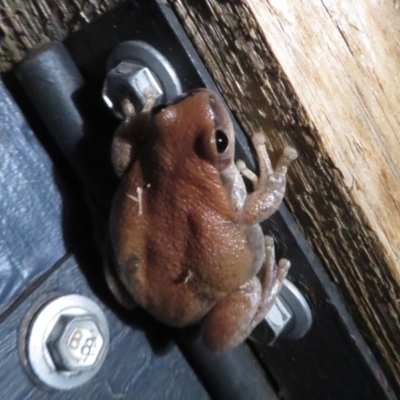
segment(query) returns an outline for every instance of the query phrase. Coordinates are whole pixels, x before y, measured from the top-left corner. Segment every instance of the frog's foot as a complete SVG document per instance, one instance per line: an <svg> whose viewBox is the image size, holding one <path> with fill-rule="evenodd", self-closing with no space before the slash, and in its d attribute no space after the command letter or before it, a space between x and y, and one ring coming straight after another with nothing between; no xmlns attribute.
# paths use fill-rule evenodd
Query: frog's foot
<svg viewBox="0 0 400 400"><path fill-rule="evenodd" d="M252 141L258 157L260 176L258 180L256 189L269 185L272 182L284 182L289 164L297 158L298 154L296 150L290 147L285 147L276 165L275 169L273 169L265 144L265 138L263 134L259 132L253 134ZM284 183L282 188L284 192Z"/></svg>
<svg viewBox="0 0 400 400"><path fill-rule="evenodd" d="M130 98L124 98L122 101L121 106L124 117L124 119L114 134L112 146L112 154L111 156L114 169L118 177L122 177L136 156L141 139L140 133L143 131L143 126L147 125L151 117L150 111L154 106L157 99L157 93L155 89L149 86L144 91L145 100L144 101L143 108L140 113L137 114L133 103Z"/></svg>
<svg viewBox="0 0 400 400"><path fill-rule="evenodd" d="M246 339L252 331L265 317L275 301L290 266L290 262L285 259L281 259L277 265L275 261L273 238L266 236L265 239L266 257L265 262L259 275L240 287L237 291L229 295L217 304L214 307L204 318L202 324L202 334L204 342L208 348L214 351L221 351L236 346Z"/></svg>
<svg viewBox="0 0 400 400"><path fill-rule="evenodd" d="M265 248L266 256L264 264L259 273L258 276L262 285L261 298L258 309L253 321L254 325L255 326L263 320L273 305L281 289L283 282L286 277L291 264L289 260L283 258L279 260L278 264L276 263L275 258L274 241L271 236L265 235Z"/></svg>
<svg viewBox="0 0 400 400"><path fill-rule="evenodd" d="M158 93L156 89L151 86L147 86L143 92L144 96L144 100L143 107L140 113L144 113L149 112L153 108L156 101L158 97ZM131 99L127 97L122 100L121 105L122 112L125 120L129 120L135 117L139 113L135 109L134 105Z"/></svg>
<svg viewBox="0 0 400 400"><path fill-rule="evenodd" d="M259 163L260 176L258 177L245 166L243 162L239 162L238 168L241 173L252 181L254 186L254 192L248 195L243 210L243 214L242 218L244 223L253 224L261 222L273 214L278 208L283 198L285 190L287 169L290 163L297 158L297 151L290 147L285 147L274 169L273 168L265 146L265 138L263 134L259 133L255 133L252 137L252 141L258 157Z"/></svg>

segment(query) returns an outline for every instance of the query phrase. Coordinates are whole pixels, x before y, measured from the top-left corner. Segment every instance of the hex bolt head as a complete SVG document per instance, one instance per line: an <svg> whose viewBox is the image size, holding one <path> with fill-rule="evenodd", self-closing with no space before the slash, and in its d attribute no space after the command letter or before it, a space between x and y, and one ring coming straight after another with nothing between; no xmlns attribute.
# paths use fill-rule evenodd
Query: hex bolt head
<svg viewBox="0 0 400 400"><path fill-rule="evenodd" d="M123 115L121 106L124 99L131 100L135 108L136 113L140 112L143 108L146 99L145 92L147 88L151 87L155 90L157 100L163 96L163 92L161 87L153 73L146 67L132 62L122 61L117 66L110 70L103 86L102 96L107 105L111 108L118 117L123 118Z"/></svg>
<svg viewBox="0 0 400 400"><path fill-rule="evenodd" d="M29 372L35 380L47 386L61 390L73 389L83 384L89 380L99 371L105 360L109 346L110 337L107 319L103 311L94 301L87 297L73 294L69 295L54 297L50 300L44 299L44 303L32 306L32 311L28 311L24 319L22 332L27 335L21 341L25 349L20 354L26 354L26 362Z"/></svg>
<svg viewBox="0 0 400 400"><path fill-rule="evenodd" d="M46 342L52 360L58 370L79 372L94 368L99 361L101 355L104 349L104 340L97 324L97 318L93 315L89 315L82 317L70 316L66 315L60 317L51 332Z"/></svg>

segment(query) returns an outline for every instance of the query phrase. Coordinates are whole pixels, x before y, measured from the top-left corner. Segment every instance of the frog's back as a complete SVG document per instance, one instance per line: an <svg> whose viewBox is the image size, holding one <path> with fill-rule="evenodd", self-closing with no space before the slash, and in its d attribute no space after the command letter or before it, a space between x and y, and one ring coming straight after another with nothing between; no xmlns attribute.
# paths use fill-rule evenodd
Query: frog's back
<svg viewBox="0 0 400 400"><path fill-rule="evenodd" d="M122 279L137 302L161 320L172 325L185 325L201 318L216 302L252 277L253 256L248 246L244 227L237 223L226 191L220 181L218 174L210 169L203 180L197 178L195 187L190 183L191 179L182 181L177 175L175 179L149 182L151 177L143 178L143 172L138 162L134 172L124 179L115 200L120 206L113 211L111 225L113 242Z"/></svg>
<svg viewBox="0 0 400 400"><path fill-rule="evenodd" d="M253 253L249 248L247 237L248 227L242 226L232 208L230 196L222 183L221 172L233 164L234 148L234 132L227 110L219 98L209 90L199 89L179 98L170 105L154 112L145 132L139 132L144 139L134 162L125 174L114 201L111 219L111 238L121 277L126 286L137 302L161 320L174 325L184 325L199 319L220 299L240 286L253 276L255 263Z"/></svg>

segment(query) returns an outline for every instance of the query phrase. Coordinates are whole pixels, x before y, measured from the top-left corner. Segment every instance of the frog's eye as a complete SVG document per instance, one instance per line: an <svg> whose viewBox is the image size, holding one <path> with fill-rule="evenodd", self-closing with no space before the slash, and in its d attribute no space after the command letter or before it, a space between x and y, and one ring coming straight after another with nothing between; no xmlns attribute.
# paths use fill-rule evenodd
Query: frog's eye
<svg viewBox="0 0 400 400"><path fill-rule="evenodd" d="M225 133L225 132L219 129L218 128L215 132L216 144L217 150L219 154L221 154L225 152L228 147L229 143L229 141L228 137Z"/></svg>

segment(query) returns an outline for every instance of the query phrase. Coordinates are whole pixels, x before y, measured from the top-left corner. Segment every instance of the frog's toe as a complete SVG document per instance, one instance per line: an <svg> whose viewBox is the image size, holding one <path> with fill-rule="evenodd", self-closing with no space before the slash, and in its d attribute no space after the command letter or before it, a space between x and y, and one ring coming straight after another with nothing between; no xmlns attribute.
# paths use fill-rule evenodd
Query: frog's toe
<svg viewBox="0 0 400 400"><path fill-rule="evenodd" d="M278 261L277 277L277 281L281 283L282 283L284 279L285 279L289 269L290 269L291 265L290 261L284 258L283 258Z"/></svg>
<svg viewBox="0 0 400 400"><path fill-rule="evenodd" d="M255 148L266 145L265 144L265 136L260 132L256 132L251 136L252 142Z"/></svg>
<svg viewBox="0 0 400 400"><path fill-rule="evenodd" d="M298 158L298 153L294 148L290 147L285 147L283 151L283 157L289 161L289 164L292 160L293 161Z"/></svg>
<svg viewBox="0 0 400 400"><path fill-rule="evenodd" d="M274 239L271 237L273 236L265 235L264 240L265 238L265 246L270 247L274 246Z"/></svg>

